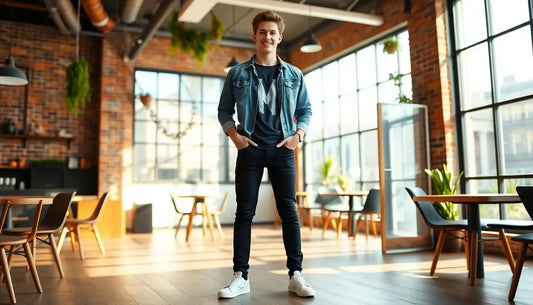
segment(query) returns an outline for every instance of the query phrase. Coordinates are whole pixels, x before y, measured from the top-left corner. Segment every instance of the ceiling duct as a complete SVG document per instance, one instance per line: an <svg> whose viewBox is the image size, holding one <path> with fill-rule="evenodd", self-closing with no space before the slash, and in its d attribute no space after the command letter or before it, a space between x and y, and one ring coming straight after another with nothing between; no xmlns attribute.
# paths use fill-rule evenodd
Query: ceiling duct
<svg viewBox="0 0 533 305"><path fill-rule="evenodd" d="M81 27L79 21L70 1L66 0L43 0L50 14L60 33L66 35L74 33L80 30Z"/></svg>
<svg viewBox="0 0 533 305"><path fill-rule="evenodd" d="M181 0L165 0L161 2L155 13L153 17L144 29L140 36L133 41L130 50L126 56L125 60L135 60L140 52L144 47L153 37L161 25L169 15L175 8L180 1Z"/></svg>
<svg viewBox="0 0 533 305"><path fill-rule="evenodd" d="M145 0L127 0L124 6L122 14L122 21L127 24L131 24L132 23L136 20L141 7L144 1Z"/></svg>
<svg viewBox="0 0 533 305"><path fill-rule="evenodd" d="M91 22L99 31L106 33L112 30L115 24L115 23L109 16L103 7L100 0L82 0L81 3Z"/></svg>

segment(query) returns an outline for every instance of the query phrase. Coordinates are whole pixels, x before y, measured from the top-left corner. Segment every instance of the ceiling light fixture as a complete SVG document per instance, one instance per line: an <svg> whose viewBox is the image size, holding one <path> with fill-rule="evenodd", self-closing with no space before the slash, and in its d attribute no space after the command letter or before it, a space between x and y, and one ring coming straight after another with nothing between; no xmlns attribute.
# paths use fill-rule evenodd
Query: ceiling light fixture
<svg viewBox="0 0 533 305"><path fill-rule="evenodd" d="M318 41L317 41L312 33L310 33L310 34L306 41L300 48L301 52L308 53L312 53L320 51L322 47ZM309 6L308 26L309 32L311 29L310 23L311 13L311 6Z"/></svg>
<svg viewBox="0 0 533 305"><path fill-rule="evenodd" d="M0 67L0 85L13 85L15 86L20 85L24 85L28 84L28 80L26 76L22 71L15 67L14 61L11 57L11 42L12 38L13 16L13 7L12 12L10 27L10 41L5 40L0 38L0 40L4 42L8 45L9 50L8 57L5 62L4 66Z"/></svg>

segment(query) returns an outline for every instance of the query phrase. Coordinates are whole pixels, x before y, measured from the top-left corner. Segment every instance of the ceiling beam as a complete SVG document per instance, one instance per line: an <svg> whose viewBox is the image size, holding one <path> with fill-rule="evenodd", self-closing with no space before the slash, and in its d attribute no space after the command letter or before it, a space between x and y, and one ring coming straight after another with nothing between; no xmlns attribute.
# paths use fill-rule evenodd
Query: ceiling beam
<svg viewBox="0 0 533 305"><path fill-rule="evenodd" d="M383 24L383 18L376 15L317 6L300 3L268 0L258 0L254 1L246 0L187 0L183 5L179 15L178 20L182 22L199 23L211 10L217 3L266 10L270 10L292 14L332 20L378 26Z"/></svg>

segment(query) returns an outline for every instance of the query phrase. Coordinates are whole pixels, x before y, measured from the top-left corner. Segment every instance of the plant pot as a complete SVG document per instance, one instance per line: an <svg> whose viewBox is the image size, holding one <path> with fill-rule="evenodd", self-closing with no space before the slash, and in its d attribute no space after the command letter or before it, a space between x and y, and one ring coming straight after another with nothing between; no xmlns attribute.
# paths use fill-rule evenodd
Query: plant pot
<svg viewBox="0 0 533 305"><path fill-rule="evenodd" d="M140 99L142 104L148 109L151 104L153 100L151 96L147 95L148 96L141 96Z"/></svg>

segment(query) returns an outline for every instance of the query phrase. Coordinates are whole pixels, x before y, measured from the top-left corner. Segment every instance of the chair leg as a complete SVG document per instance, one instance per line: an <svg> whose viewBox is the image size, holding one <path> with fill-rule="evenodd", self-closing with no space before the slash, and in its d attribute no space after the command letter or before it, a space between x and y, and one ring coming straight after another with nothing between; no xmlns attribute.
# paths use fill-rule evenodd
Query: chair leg
<svg viewBox="0 0 533 305"><path fill-rule="evenodd" d="M468 240L469 242L468 231L466 230L464 230L465 237L464 240L465 253L466 259L466 264L467 270L470 270L469 255L469 251Z"/></svg>
<svg viewBox="0 0 533 305"><path fill-rule="evenodd" d="M65 227L63 227L59 238L57 246L58 251L58 255L61 252L63 244L65 238L67 233L68 233L69 229Z"/></svg>
<svg viewBox="0 0 533 305"><path fill-rule="evenodd" d="M81 242L81 231L80 226L76 225L75 230L74 232L71 231L71 235L72 237L72 232L74 236L75 237L70 239L75 239L78 245L80 255L80 259L83 260L84 260L84 256L83 249Z"/></svg>
<svg viewBox="0 0 533 305"><path fill-rule="evenodd" d="M181 214L181 216L178 222L176 227L175 232L174 238L176 239L181 225L181 223L183 219L186 215L187 214Z"/></svg>
<svg viewBox="0 0 533 305"><path fill-rule="evenodd" d="M361 217L359 217L356 222L355 231L352 238L355 240L357 235L358 234L361 221Z"/></svg>
<svg viewBox="0 0 533 305"><path fill-rule="evenodd" d="M324 219L322 234L322 237L324 237L330 221L331 216L331 212L328 211L326 214L325 218Z"/></svg>
<svg viewBox="0 0 533 305"><path fill-rule="evenodd" d="M368 244L369 230L369 222L368 215L365 215L365 235L366 241Z"/></svg>
<svg viewBox="0 0 533 305"><path fill-rule="evenodd" d="M15 304L16 303L16 299L14 291L8 263L7 258L4 247L0 247L0 253L1 265L3 273L5 277L6 285L9 295L11 302L11 303Z"/></svg>
<svg viewBox="0 0 533 305"><path fill-rule="evenodd" d="M105 252L106 252L101 238L98 230L96 224L92 224L91 227L98 244L101 254L105 254Z"/></svg>
<svg viewBox="0 0 533 305"><path fill-rule="evenodd" d="M48 236L49 242L55 262L59 272L61 278L65 277L64 276L64 273L59 255L59 253L56 244L54 235L51 233L49 233Z"/></svg>
<svg viewBox="0 0 533 305"><path fill-rule="evenodd" d="M36 288L38 292L38 293L42 293L42 288L37 271L34 258L33 257L31 248L29 244L30 243L24 243L23 245L26 256L27 261L29 266L30 266L30 270L32 274Z"/></svg>
<svg viewBox="0 0 533 305"><path fill-rule="evenodd" d="M443 247L444 241L447 234L446 230L442 229L441 228L434 253L431 267L430 272L430 276L434 275L438 260Z"/></svg>
<svg viewBox="0 0 533 305"><path fill-rule="evenodd" d="M374 214L370 214L370 219L372 226L373 233L374 237L377 237L377 225L375 220L374 219Z"/></svg>
<svg viewBox="0 0 533 305"><path fill-rule="evenodd" d="M471 232L470 239L470 263L469 261L470 266L469 270L470 276L470 285L475 287L477 275L478 245L478 234L475 230Z"/></svg>
<svg viewBox="0 0 533 305"><path fill-rule="evenodd" d="M510 246L510 244L506 236L504 229L499 229L498 231L504 252L509 264L512 273L514 273L515 267L515 263Z"/></svg>
<svg viewBox="0 0 533 305"><path fill-rule="evenodd" d="M306 215L309 228L309 231L312 232L313 226L313 221L312 214L310 209L307 209L306 211Z"/></svg>
<svg viewBox="0 0 533 305"><path fill-rule="evenodd" d="M214 214L213 213L213 218L217 227L217 229L221 237L223 237L224 236L220 221L218 215Z"/></svg>
<svg viewBox="0 0 533 305"><path fill-rule="evenodd" d="M337 238L339 238L340 234L342 231L342 214L343 213L339 212L338 216L337 220L338 218L337 231L336 229Z"/></svg>
<svg viewBox="0 0 533 305"><path fill-rule="evenodd" d="M508 296L508 300L513 301L516 293L517 288L521 274L523 266L525 260L528 247L528 244L524 243L523 242L522 248L521 248L517 258L515 269L513 274L512 281L509 292Z"/></svg>

